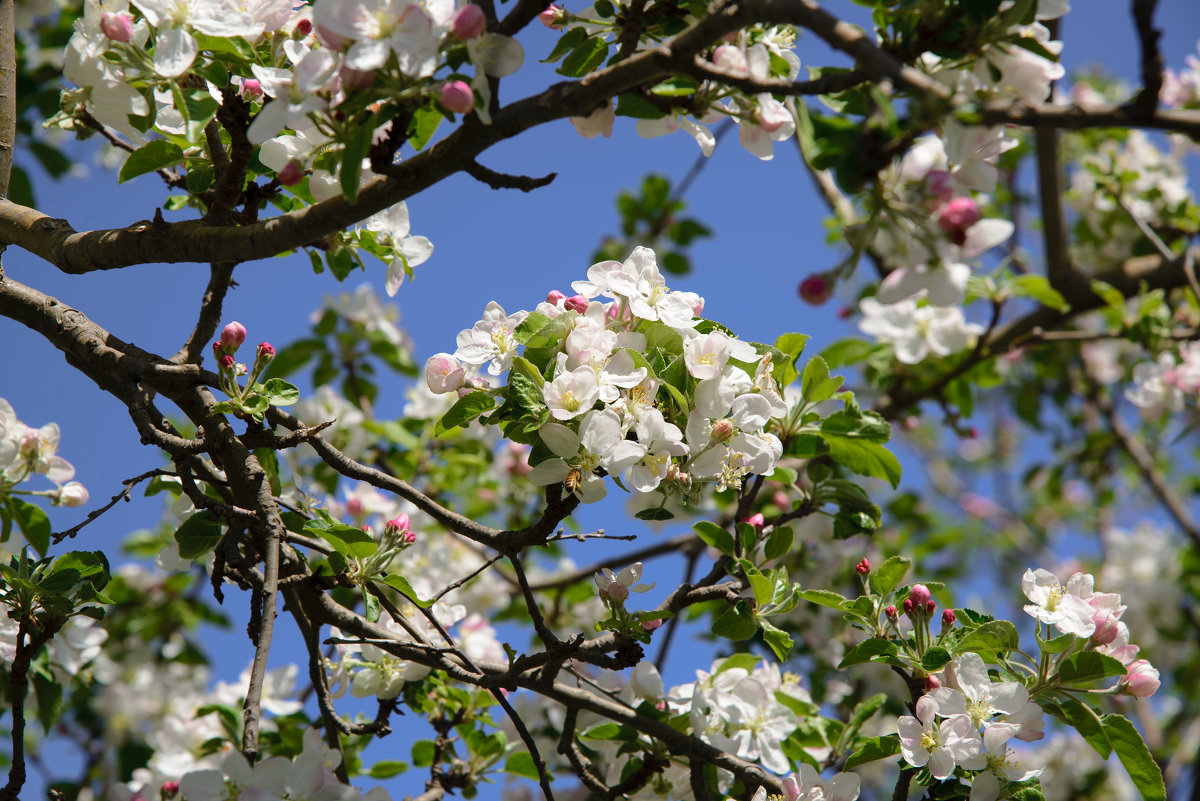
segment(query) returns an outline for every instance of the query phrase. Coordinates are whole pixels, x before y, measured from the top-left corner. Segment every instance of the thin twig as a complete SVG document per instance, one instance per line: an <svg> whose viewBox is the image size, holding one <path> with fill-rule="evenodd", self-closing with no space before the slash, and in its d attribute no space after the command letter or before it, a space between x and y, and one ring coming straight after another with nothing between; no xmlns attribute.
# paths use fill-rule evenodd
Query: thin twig
<svg viewBox="0 0 1200 801"><path fill-rule="evenodd" d="M122 482L124 486L120 492L112 497L108 503L101 507L88 513L87 517L83 521L72 527L63 531L52 534L52 541L56 544L67 538L74 538L80 530L114 506L121 500L130 501L131 489L142 481L157 476L175 476L172 472L160 469L154 469L132 478L126 479Z"/></svg>

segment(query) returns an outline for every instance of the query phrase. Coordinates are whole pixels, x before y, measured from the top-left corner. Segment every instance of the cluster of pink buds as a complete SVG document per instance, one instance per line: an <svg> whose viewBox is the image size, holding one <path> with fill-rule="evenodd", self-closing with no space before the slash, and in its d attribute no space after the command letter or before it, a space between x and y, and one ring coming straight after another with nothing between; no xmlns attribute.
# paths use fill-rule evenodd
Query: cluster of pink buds
<svg viewBox="0 0 1200 801"><path fill-rule="evenodd" d="M245 340L247 332L243 325L235 321L227 325L223 330L218 341L213 344L213 351L219 367L222 372L232 371L237 375L245 374L245 366L237 364L235 354Z"/></svg>
<svg viewBox="0 0 1200 801"><path fill-rule="evenodd" d="M538 19L548 28L556 30L560 30L566 21L567 17L567 13L563 7L557 4L551 4L538 15Z"/></svg>
<svg viewBox="0 0 1200 801"><path fill-rule="evenodd" d="M410 524L409 515L402 513L395 518L386 522L384 530L385 536L397 544L398 547L404 547L413 544L416 539L416 535L410 528Z"/></svg>

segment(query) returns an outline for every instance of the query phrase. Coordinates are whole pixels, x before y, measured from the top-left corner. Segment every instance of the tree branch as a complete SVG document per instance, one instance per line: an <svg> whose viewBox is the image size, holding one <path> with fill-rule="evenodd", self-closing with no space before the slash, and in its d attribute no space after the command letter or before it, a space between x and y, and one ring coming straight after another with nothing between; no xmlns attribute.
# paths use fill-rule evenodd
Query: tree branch
<svg viewBox="0 0 1200 801"><path fill-rule="evenodd" d="M17 116L16 76L17 59L15 37L15 0L0 0L0 199L8 196L16 142Z"/></svg>

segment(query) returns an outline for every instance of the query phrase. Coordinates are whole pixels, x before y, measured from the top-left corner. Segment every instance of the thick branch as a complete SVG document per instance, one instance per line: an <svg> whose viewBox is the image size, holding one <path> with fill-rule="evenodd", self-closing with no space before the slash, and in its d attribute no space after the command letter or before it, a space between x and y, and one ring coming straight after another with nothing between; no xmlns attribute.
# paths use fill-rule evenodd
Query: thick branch
<svg viewBox="0 0 1200 801"><path fill-rule="evenodd" d="M15 0L0 0L0 198L7 197L16 142L17 112L16 79L15 10Z"/></svg>
<svg viewBox="0 0 1200 801"><path fill-rule="evenodd" d="M1185 134L1193 139L1200 139L1200 111L1163 109L1159 108L1146 111L1132 105L1103 104L1084 106L1047 103L998 102L989 104L977 112L963 112L959 114L959 120L967 124L996 125L1014 124L1034 128L1049 128L1074 130L1107 127L1118 127L1163 130Z"/></svg>

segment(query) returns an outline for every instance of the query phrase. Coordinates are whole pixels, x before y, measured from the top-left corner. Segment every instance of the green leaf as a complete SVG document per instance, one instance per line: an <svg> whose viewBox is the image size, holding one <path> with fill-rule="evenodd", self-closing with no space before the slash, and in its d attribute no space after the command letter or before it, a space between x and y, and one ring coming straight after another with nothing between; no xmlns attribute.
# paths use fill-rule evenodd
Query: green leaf
<svg viewBox="0 0 1200 801"><path fill-rule="evenodd" d="M409 129L409 143L415 150L420 151L431 140L437 129L445 118L441 112L432 107L425 107L418 110L415 114Z"/></svg>
<svg viewBox="0 0 1200 801"><path fill-rule="evenodd" d="M512 774L533 780L538 780L540 776L531 754L526 751L517 751L509 756L505 763L504 772Z"/></svg>
<svg viewBox="0 0 1200 801"><path fill-rule="evenodd" d="M724 554L731 557L735 555L735 541L729 532L713 523L706 521L701 521L693 526L693 529L702 541Z"/></svg>
<svg viewBox="0 0 1200 801"><path fill-rule="evenodd" d="M269 378L262 386L262 391L267 397L271 404L278 406L291 405L299 401L300 393L298 388L290 383L280 378Z"/></svg>
<svg viewBox="0 0 1200 801"><path fill-rule="evenodd" d="M103 589L109 580L109 569L107 560L103 552L74 551L63 554L55 559L47 573L40 583L43 590L66 596L81 583L87 581L95 590Z"/></svg>
<svg viewBox="0 0 1200 801"><path fill-rule="evenodd" d="M897 458L884 446L875 442L847 437L839 434L827 433L823 430L819 433L829 446L830 456L834 461L861 475L878 478L888 481L893 488L897 488L903 471Z"/></svg>
<svg viewBox="0 0 1200 801"><path fill-rule="evenodd" d="M590 72L604 61L608 54L609 44L600 37L593 37L585 40L578 46L565 58L562 65L556 70L559 74L569 77L581 77Z"/></svg>
<svg viewBox="0 0 1200 801"><path fill-rule="evenodd" d="M222 536L221 526L215 521L207 511L201 511L194 514L183 523L176 531L174 536L179 548L180 557L184 559L195 559L205 554L216 546Z"/></svg>
<svg viewBox="0 0 1200 801"><path fill-rule="evenodd" d="M122 183L140 175L177 164L183 161L184 156L181 148L177 145L166 140L153 140L129 154L121 168L118 179L118 183Z"/></svg>
<svg viewBox="0 0 1200 801"><path fill-rule="evenodd" d="M1124 665L1114 658L1092 651L1085 651L1065 658L1058 664L1057 676L1060 681L1067 684L1083 684L1107 678L1125 675L1127 671Z"/></svg>
<svg viewBox="0 0 1200 801"><path fill-rule="evenodd" d="M821 606L841 610L845 609L851 603L849 599L835 592L826 590L815 589L813 590L803 590L800 594L801 598Z"/></svg>
<svg viewBox="0 0 1200 801"><path fill-rule="evenodd" d="M368 771L368 775L376 779L388 779L407 771L409 766L405 762L393 760L383 760L374 764Z"/></svg>
<svg viewBox="0 0 1200 801"><path fill-rule="evenodd" d="M809 361L804 370L801 382L801 392L806 403L815 404L833 397L843 384L843 380L841 376L831 377L827 363L819 356L815 356Z"/></svg>
<svg viewBox="0 0 1200 801"><path fill-rule="evenodd" d="M948 650L939 646L932 646L923 655L921 661L921 667L927 673L935 673L941 670L950 663L952 657Z"/></svg>
<svg viewBox="0 0 1200 801"><path fill-rule="evenodd" d="M655 507L641 510L635 513L635 518L648 521L660 521L671 520L675 517L673 513L666 509L661 507Z"/></svg>
<svg viewBox="0 0 1200 801"><path fill-rule="evenodd" d="M481 414L493 408L495 404L491 393L484 390L476 390L460 398L442 417L435 426L435 437L457 427L463 427Z"/></svg>
<svg viewBox="0 0 1200 801"><path fill-rule="evenodd" d="M1066 312L1070 310L1070 305L1065 300L1061 293L1051 287L1046 276L1030 273L1017 276L1004 283L1004 287L1010 295L1017 297L1026 297L1037 301L1043 305L1061 312Z"/></svg>
<svg viewBox="0 0 1200 801"><path fill-rule="evenodd" d="M741 641L749 639L757 632L758 626L748 601L742 599L734 606L728 609L715 620L712 627L712 632L715 636L722 637L735 641Z"/></svg>
<svg viewBox="0 0 1200 801"><path fill-rule="evenodd" d="M365 609L365 617L368 621L373 623L378 622L381 616L382 608L380 601L372 592L364 592L363 596Z"/></svg>
<svg viewBox="0 0 1200 801"><path fill-rule="evenodd" d="M1126 312L1126 299L1123 293L1115 287L1105 282L1098 280L1093 280L1090 285L1093 292L1098 296L1111 308L1123 317Z"/></svg>
<svg viewBox="0 0 1200 801"><path fill-rule="evenodd" d="M39 555L44 557L50 544L51 526L48 516L44 510L33 504L15 497L9 497L8 504L18 528L22 533L27 541Z"/></svg>
<svg viewBox="0 0 1200 801"><path fill-rule="evenodd" d="M1166 791L1162 773L1140 734L1129 720L1118 714L1105 714L1101 719L1104 733L1130 777L1145 801L1166 801Z"/></svg>
<svg viewBox="0 0 1200 801"><path fill-rule="evenodd" d="M872 637L856 645L847 652L838 666L839 671L847 667L872 661L879 661L879 657L886 659L896 657L898 651L895 643L881 638Z"/></svg>
<svg viewBox="0 0 1200 801"><path fill-rule="evenodd" d="M407 598L414 603L422 608L430 608L434 603L430 600L421 600L419 596L408 580L397 574L391 573L379 580L383 583L399 591Z"/></svg>
<svg viewBox="0 0 1200 801"><path fill-rule="evenodd" d="M588 34L582 27L573 27L561 36L548 56L542 63L548 63L556 61L575 49L587 38Z"/></svg>
<svg viewBox="0 0 1200 801"><path fill-rule="evenodd" d="M516 342L520 344L528 344L533 337L544 328L552 323L551 319L537 312L531 312L526 317L513 331L513 337Z"/></svg>
<svg viewBox="0 0 1200 801"><path fill-rule="evenodd" d="M781 662L786 660L794 644L792 637L787 633L777 628L765 620L759 620L763 633L763 639Z"/></svg>
<svg viewBox="0 0 1200 801"><path fill-rule="evenodd" d="M1019 648L1019 636L1014 625L1005 619L985 623L965 634L959 642L956 649L959 652L974 652L979 654L987 661L992 661L996 655L1010 652Z"/></svg>
<svg viewBox="0 0 1200 801"><path fill-rule="evenodd" d="M412 763L414 767L421 768L430 767L433 763L433 759L435 752L435 743L431 740L423 739L415 742L412 747Z"/></svg>
<svg viewBox="0 0 1200 801"><path fill-rule="evenodd" d="M209 93L207 89L183 89L177 84L172 84L172 93L176 108L184 118L185 124L185 135L189 143L200 142L205 126L215 117L218 107L218 103Z"/></svg>
<svg viewBox="0 0 1200 801"><path fill-rule="evenodd" d="M885 693L880 693L863 700L853 710L839 738L836 751L843 751L857 736L862 727L886 701L888 697Z"/></svg>
<svg viewBox="0 0 1200 801"><path fill-rule="evenodd" d="M374 125L367 123L356 128L344 146L339 173L340 184L343 196L352 204L356 202L362 173L362 161L369 150L374 132Z"/></svg>
<svg viewBox="0 0 1200 801"><path fill-rule="evenodd" d="M659 119L664 116L663 112L649 101L635 94L618 94L615 115L638 119Z"/></svg>
<svg viewBox="0 0 1200 801"><path fill-rule="evenodd" d="M820 354L827 363L830 369L853 364L863 361L878 347L874 344L861 339L844 339L833 343L824 349Z"/></svg>
<svg viewBox="0 0 1200 801"><path fill-rule="evenodd" d="M759 665L762 660L758 655L749 653L738 653L721 660L719 665L714 672L714 676L732 669L742 669L748 671L752 671Z"/></svg>
<svg viewBox="0 0 1200 801"><path fill-rule="evenodd" d="M34 672L31 679L37 702L38 720L48 735L61 716L63 708L63 684L52 676L47 676Z"/></svg>
<svg viewBox="0 0 1200 801"><path fill-rule="evenodd" d="M609 722L594 726L582 733L580 738L599 740L610 740L617 739L621 732L621 726L613 722Z"/></svg>
<svg viewBox="0 0 1200 801"><path fill-rule="evenodd" d="M699 81L688 76L680 75L675 75L653 86L650 90L653 95L668 97L682 97L694 94L699 87Z"/></svg>
<svg viewBox="0 0 1200 801"><path fill-rule="evenodd" d="M793 543L794 535L792 529L788 526L780 526L772 530L764 547L764 556L768 561L781 558L789 552Z"/></svg>
<svg viewBox="0 0 1200 801"><path fill-rule="evenodd" d="M878 595L885 596L892 592L903 580L911 566L912 562L910 558L899 556L891 556L879 566L873 570L870 576L870 588Z"/></svg>
<svg viewBox="0 0 1200 801"><path fill-rule="evenodd" d="M861 765L876 761L893 757L900 752L900 742L898 734L889 734L882 736L870 738L863 742L856 751L849 756L842 770L848 771Z"/></svg>

